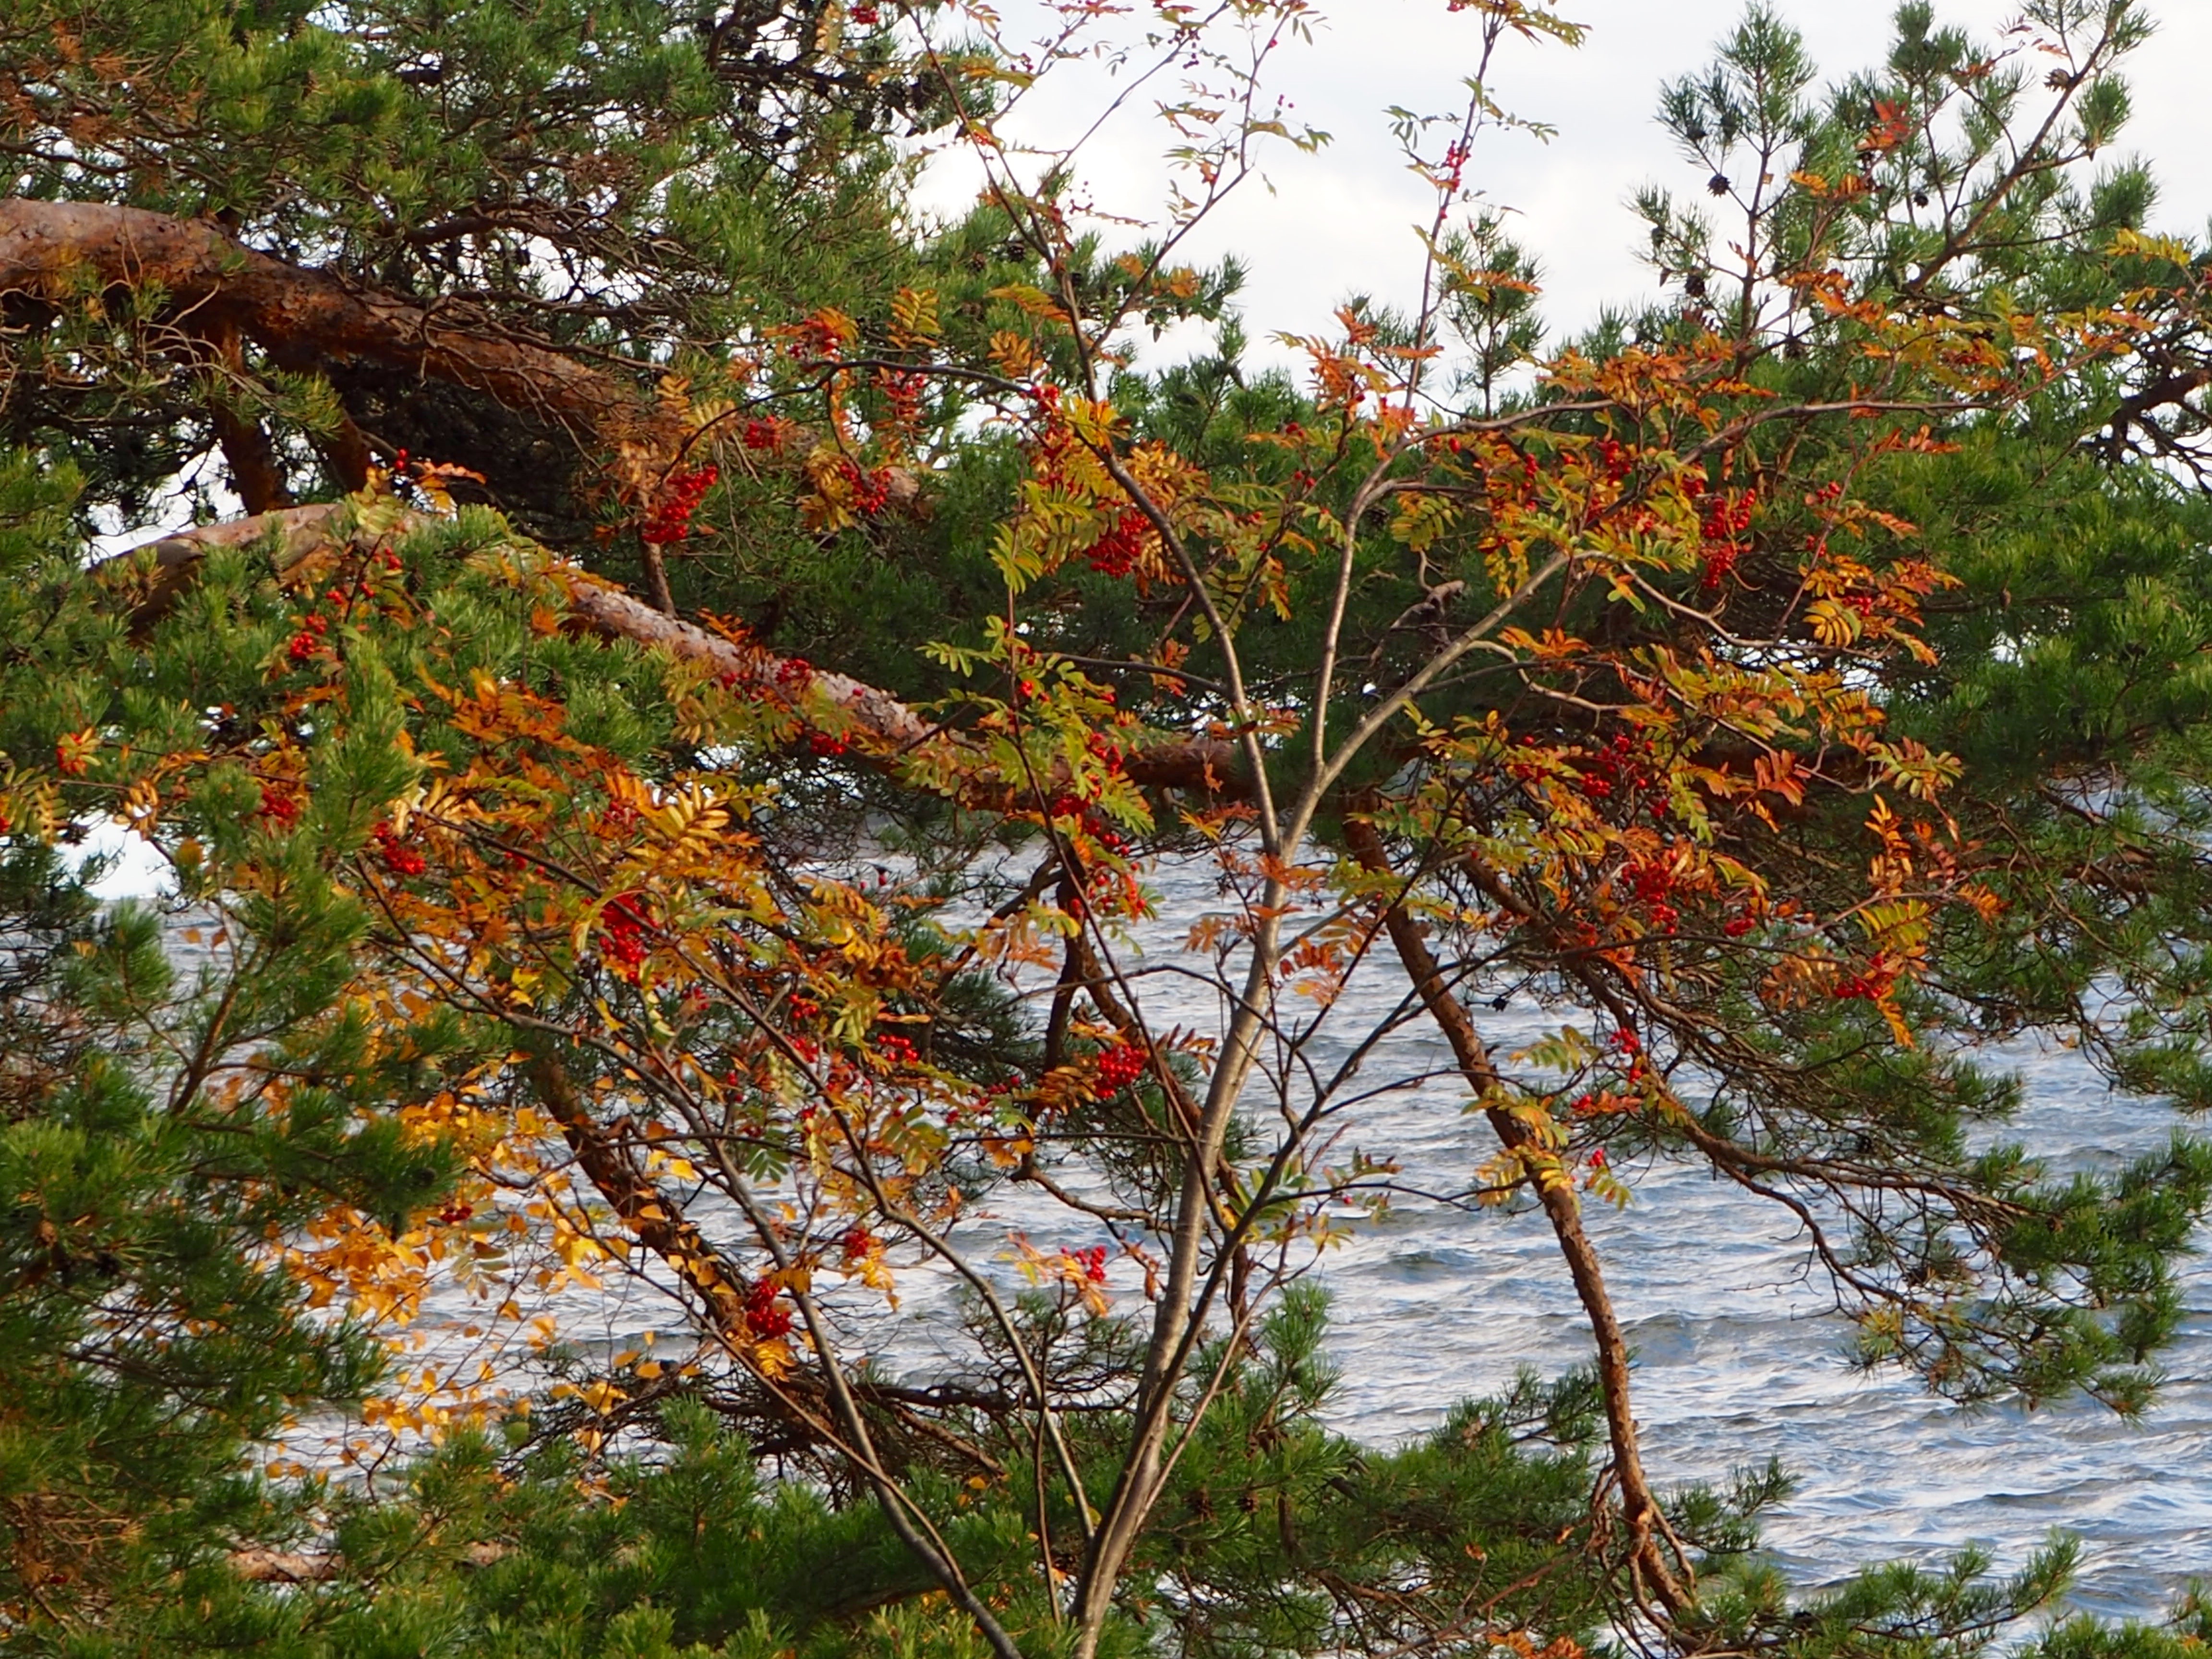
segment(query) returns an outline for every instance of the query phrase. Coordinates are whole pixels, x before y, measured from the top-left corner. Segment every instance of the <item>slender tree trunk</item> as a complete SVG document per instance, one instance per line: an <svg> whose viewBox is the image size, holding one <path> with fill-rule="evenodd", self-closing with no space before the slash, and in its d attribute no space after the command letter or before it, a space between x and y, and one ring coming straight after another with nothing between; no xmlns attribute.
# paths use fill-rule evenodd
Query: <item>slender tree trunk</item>
<svg viewBox="0 0 2212 1659"><path fill-rule="evenodd" d="M706 1304L711 1323L724 1342L757 1377L761 1371L744 1359L751 1346L751 1331L742 1291L716 1251L677 1204L662 1194L622 1148L610 1141L542 1036L522 1033L529 1079L594 1187L647 1249L678 1273ZM877 1456L866 1422L830 1347L811 1295L793 1285L792 1291L821 1361L820 1378L848 1455L876 1499L887 1524L973 1622L998 1659L1024 1659L1018 1645L967 1582L957 1563L933 1536L925 1537L908 1512L910 1504ZM805 1413L823 1439L836 1444L841 1437L810 1411ZM741 1191L741 1205L764 1240L770 1236ZM794 1405L788 1392L764 1376L781 1401Z"/></svg>
<svg viewBox="0 0 2212 1659"><path fill-rule="evenodd" d="M1206 1308L1196 1299L1209 1218L1212 1215L1212 1188L1226 1128L1258 1058L1279 950L1279 919L1286 895L1280 883L1271 879L1264 887L1247 977L1213 1073L1199 1130L1184 1155L1172 1249L1135 1404L1137 1420L1121 1474L1093 1540L1073 1609L1077 1630L1074 1659L1093 1659L1130 1553L1158 1499L1164 1476L1162 1452L1173 1423L1173 1402L1184 1364L1204 1322Z"/></svg>
<svg viewBox="0 0 2212 1659"><path fill-rule="evenodd" d="M1630 1567L1642 1590L1668 1614L1689 1605L1692 1594L1676 1569L1687 1565L1669 1559L1673 1539L1644 1469L1631 1400L1631 1360L1628 1346L1604 1280L1601 1260L1583 1226L1576 1192L1562 1170L1557 1179L1535 1181L1540 1205L1553 1231L1579 1300L1591 1324L1606 1413L1611 1460L1630 1536ZM1450 989L1418 921L1395 901L1384 911L1385 929L1426 1011L1445 1037L1463 1078L1479 1099L1493 1098L1503 1081L1469 1012ZM1370 821L1355 817L1346 821L1347 841L1362 868L1379 875L1391 872L1385 848ZM1488 1106L1485 1115L1502 1144L1518 1152L1535 1140L1533 1130L1500 1107Z"/></svg>

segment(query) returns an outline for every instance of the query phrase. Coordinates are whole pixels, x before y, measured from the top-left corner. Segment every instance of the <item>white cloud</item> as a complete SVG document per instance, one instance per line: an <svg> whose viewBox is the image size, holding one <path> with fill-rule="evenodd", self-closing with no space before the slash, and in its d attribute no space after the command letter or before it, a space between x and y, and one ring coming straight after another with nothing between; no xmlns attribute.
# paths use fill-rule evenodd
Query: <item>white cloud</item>
<svg viewBox="0 0 2212 1659"><path fill-rule="evenodd" d="M1236 252L1252 269L1243 308L1254 337L1326 329L1334 305L1356 290L1409 301L1420 277L1414 226L1432 210L1432 198L1403 167L1383 111L1390 105L1441 113L1460 105L1476 46L1472 14L1451 15L1441 0L1325 0L1313 45L1285 42L1269 82L1291 102L1289 117L1332 132L1334 141L1316 155L1276 146L1265 168L1272 189L1249 184L1201 230L1193 251L1209 258ZM1655 180L1694 194L1699 183L1651 118L1660 82L1700 68L1745 9L1738 0L1567 0L1565 14L1589 27L1581 48L1509 40L1489 76L1494 97L1514 113L1558 129L1548 144L1525 132L1492 131L1479 139L1468 181L1516 216L1517 236L1545 264L1548 314L1570 329L1588 321L1605 302L1630 302L1650 294L1652 277L1635 259L1641 229L1626 204L1638 185ZM2122 148L2153 158L2161 185L2158 228L2196 234L2212 215L2212 172L2198 161L2212 136L2201 73L2212 58L2212 0L2165 0L2154 40L2127 65L2137 109ZM1164 137L1137 102L1083 154L1080 176L1103 209L1152 218L1162 198ZM1781 0L1775 9L1802 33L1826 80L1874 62L1889 41L1892 5L1858 0ZM1055 67L1063 82L1048 102L1023 112L1022 126L1036 137L1096 112L1113 82L1096 65ZM1938 0L1937 16L1992 40L2019 9L1991 0ZM973 188L973 173L956 164L929 182L927 198L943 210L957 205Z"/></svg>

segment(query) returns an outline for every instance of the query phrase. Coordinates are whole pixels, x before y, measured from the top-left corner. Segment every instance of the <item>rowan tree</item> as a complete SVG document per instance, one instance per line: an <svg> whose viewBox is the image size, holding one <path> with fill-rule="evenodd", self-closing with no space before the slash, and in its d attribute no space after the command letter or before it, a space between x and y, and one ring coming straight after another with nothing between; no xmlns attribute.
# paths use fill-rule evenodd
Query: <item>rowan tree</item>
<svg viewBox="0 0 2212 1659"><path fill-rule="evenodd" d="M2212 1157L2191 1139L2113 1173L2060 1176L1985 1133L2019 1099L1980 1060L1989 1037L2049 1030L2084 1042L2121 1085L2196 1104L2203 1066L2192 636L2144 600L2198 584L2197 252L2143 235L2140 171L2089 173L2125 111L2112 66L2142 31L2132 4L2050 0L2021 38L1984 49L1906 7L1889 64L1819 101L1796 39L1758 12L1662 112L1741 231L1645 201L1668 299L1534 361L1534 264L1466 208L1501 40L1575 31L1522 0L1459 6L1479 73L1463 110L1402 131L1436 201L1413 309L1348 308L1296 378L1246 371L1233 321L1208 355L1153 374L1132 367L1139 330L1223 312L1237 276L1185 261L1189 233L1287 130L1261 73L1305 9L1275 0L1129 20L1072 12L1030 53L981 9L830 8L678 27L659 12L178 14L148 36L32 19L13 138L27 170L0 222L25 446L90 457L79 514L123 513L210 448L252 514L86 569L47 501L5 649L10 833L40 844L101 813L127 820L243 956L191 1008L210 1110L349 1136L334 1165L409 1148L421 1189L241 1174L237 1200L289 1205L225 1247L293 1321L301 1299L404 1315L442 1273L478 1288L500 1356L521 1356L528 1297L615 1273L665 1299L682 1340L554 1367L507 1462L467 1438L398 1496L345 1498L264 1612L343 1652L554 1639L651 1653L683 1643L957 1653L1567 1651L1602 1637L1675 1651L1976 1650L2063 1587L2069 1546L2009 1580L1893 1568L1795 1604L1754 1546L1779 1473L1668 1493L1644 1475L1627 1346L1582 1206L1630 1200L1640 1163L1685 1158L1796 1216L1874 1364L1899 1363L1959 1399L2090 1394L2139 1412L2177 1316L2171 1267L2212 1195ZM1386 1457L1327 1433L1320 1304L1297 1282L1340 1231L1402 1196L1389 1152L1347 1134L1408 1024L1435 1029L1493 1146L1449 1201L1549 1229L1594 1333L1590 1374L1459 1411L1432 1439ZM1181 82L1177 194L1148 239L1088 224L1079 154L1016 143L1043 68L1102 42ZM971 144L987 185L975 214L939 237L838 216L900 176L871 124L894 106ZM1131 953L1153 859L1212 860L1223 898L1172 965ZM436 1367L373 1404L382 1429L440 1435L489 1404L483 1377ZM958 1308L959 1360L912 1376L873 1358L908 1297ZM1504 1054L1480 1019L1494 996L1555 1010L1555 1036ZM872 611L849 660L807 660L838 581ZM1347 983L1403 969L1386 1019L1341 1034ZM2069 1626L2052 1648L2160 1652L2185 1637Z"/></svg>

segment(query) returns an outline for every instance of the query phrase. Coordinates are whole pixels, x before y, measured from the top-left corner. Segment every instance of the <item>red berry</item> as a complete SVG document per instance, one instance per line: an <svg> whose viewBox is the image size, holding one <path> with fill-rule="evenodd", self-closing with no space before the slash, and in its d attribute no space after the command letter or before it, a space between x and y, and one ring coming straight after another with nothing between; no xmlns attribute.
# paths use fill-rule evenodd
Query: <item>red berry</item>
<svg viewBox="0 0 2212 1659"><path fill-rule="evenodd" d="M791 1315L780 1304L776 1285L763 1279L756 1283L747 1295L744 1308L745 1322L753 1333L763 1338L773 1339L786 1335L793 1329L793 1322Z"/></svg>
<svg viewBox="0 0 2212 1659"><path fill-rule="evenodd" d="M1150 1065L1146 1052L1139 1045L1124 1042L1103 1052L1097 1059L1097 1082L1100 1094L1113 1094L1129 1085L1146 1073Z"/></svg>

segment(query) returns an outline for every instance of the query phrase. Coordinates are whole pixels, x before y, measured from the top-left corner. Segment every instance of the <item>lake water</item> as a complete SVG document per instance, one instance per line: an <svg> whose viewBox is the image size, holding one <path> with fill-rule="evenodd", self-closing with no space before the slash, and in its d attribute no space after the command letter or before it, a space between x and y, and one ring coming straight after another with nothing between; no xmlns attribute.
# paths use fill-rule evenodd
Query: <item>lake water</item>
<svg viewBox="0 0 2212 1659"><path fill-rule="evenodd" d="M1809 1267L1794 1217L1692 1168L1627 1170L1635 1198L1623 1211L1586 1199L1588 1226L1606 1257L1610 1289L1638 1356L1635 1403L1656 1479L1714 1479L1778 1455L1802 1481L1796 1496L1769 1514L1765 1538L1800 1583L1820 1584L1880 1559L1936 1559L1974 1542L2014 1566L2056 1527L2080 1533L2086 1548L2075 1603L2107 1614L2156 1615L2194 1574L2212 1577L2212 1260L2201 1254L2186 1267L2183 1333L2162 1360L2169 1379L2146 1419L2130 1425L2091 1402L1960 1409L1899 1376L1855 1373L1841 1358L1850 1334L1823 1275ZM1409 1199L1324 1257L1321 1273L1335 1291L1334 1348L1344 1375L1336 1409L1341 1428L1385 1443L1432 1427L1455 1399L1501 1387L1525 1363L1552 1373L1588 1359L1589 1329L1540 1214L1476 1214ZM1399 1159L1411 1184L1462 1185L1495 1146L1486 1123L1466 1115L1443 1041L1419 1023L1395 1035L1362 1071L1364 1087L1398 1077L1436 1079L1358 1107L1358 1144ZM2059 1169L2115 1161L2161 1146L2176 1124L2172 1111L2117 1097L2070 1051L2007 1050L2027 1079L2027 1106L2008 1131ZM1193 917L1215 906L1210 872L1188 868L1158 877L1164 921L1140 934L1147 962L1170 963ZM1393 962L1370 962L1330 1015L1337 1044L1386 1017L1406 988ZM1483 1014L1483 1033L1499 1054L1520 1048L1569 1017L1523 1004ZM1206 1030L1216 1026L1212 1000L1159 978L1172 1017ZM1343 1049L1323 1038L1316 1058L1332 1061Z"/></svg>
<svg viewBox="0 0 2212 1659"><path fill-rule="evenodd" d="M1638 1358L1635 1400L1655 1477L1706 1480L1778 1455L1802 1481L1796 1495L1769 1515L1765 1538L1802 1583L1827 1583L1869 1561L1903 1556L1930 1560L1978 1541L2011 1566L2057 1526L2080 1533L2086 1550L2075 1602L2104 1613L2150 1615L2160 1611L2192 1574L2212 1576L2212 1269L2201 1256L2188 1267L2183 1333L2162 1361L2170 1376L2154 1409L2132 1425L2092 1402L1960 1409L1895 1374L1859 1375L1840 1358L1849 1332L1819 1271L1809 1270L1793 1218L1692 1170L1662 1166L1634 1175L1635 1200L1621 1212L1586 1201L1589 1227L1606 1257L1611 1288ZM1434 1425L1450 1395L1496 1387L1522 1361L1555 1370L1586 1358L1589 1331L1540 1216L1475 1217L1409 1205L1333 1255L1325 1271L1339 1291L1336 1346L1345 1371L1344 1427L1386 1442ZM2146 1151L2164 1143L2172 1114L2115 1100L2078 1058L2061 1054L2026 1056L2028 1102L2015 1132L2052 1161ZM1486 1152L1484 1126L1417 1096L1389 1111L1416 1166L1465 1170ZM1501 1047L1533 1034L1496 1015L1489 1023Z"/></svg>
<svg viewBox="0 0 2212 1659"><path fill-rule="evenodd" d="M2185 1278L2186 1319L2158 1406L2132 1425L2088 1403L1960 1410L1898 1376L1855 1374L1840 1358L1850 1331L1798 1239L1793 1218L1689 1168L1628 1170L1636 1197L1624 1211L1586 1200L1589 1229L1605 1255L1613 1295L1638 1354L1636 1403L1653 1474L1662 1480L1720 1478L1778 1455L1802 1484L1766 1521L1766 1540L1801 1584L1830 1583L1866 1563L1903 1556L1932 1562L1972 1542L1991 1547L2000 1566L2015 1565L2056 1527L2081 1534L2087 1557L2075 1604L2109 1614L2156 1615L2193 1574L2212 1574L2212 1265L2197 1257ZM1455 1400L1498 1389L1523 1364L1553 1373L1588 1358L1588 1330L1540 1215L1466 1212L1410 1199L1324 1257L1319 1271L1336 1292L1333 1348L1344 1375L1334 1412L1340 1428L1376 1443L1397 1441L1435 1425ZM1390 1039L1362 1071L1361 1085L1431 1076L1360 1105L1352 1141L1400 1160L1410 1183L1462 1187L1495 1146L1484 1122L1465 1115L1443 1044L1417 1024ZM2161 1145L2174 1122L2167 1110L2118 1098L2072 1054L2021 1049L2028 1103L2011 1131L2058 1168L2114 1160ZM880 1359L920 1378L954 1352L945 1288L908 1279L901 1326L878 1337ZM1157 877L1162 920L1141 930L1130 966L1161 969L1192 964L1180 946L1191 921L1216 904L1209 872L1188 866ZM615 1284L594 1304L564 1298L564 1332L590 1347L634 1346L643 1330L672 1328L667 1305ZM1393 963L1376 960L1339 1003L1315 1054L1325 1063L1394 1006L1405 987ZM1164 973L1142 980L1155 1024L1216 1029L1217 1005L1201 983ZM963 1234L983 1261L1007 1230L1035 1224L1041 1240L1068 1243L1066 1224L1013 1199L971 1217ZM1519 1006L1484 1016L1485 1036L1504 1054L1565 1018ZM481 1312L441 1295L428 1323L456 1326Z"/></svg>

